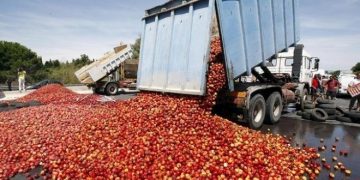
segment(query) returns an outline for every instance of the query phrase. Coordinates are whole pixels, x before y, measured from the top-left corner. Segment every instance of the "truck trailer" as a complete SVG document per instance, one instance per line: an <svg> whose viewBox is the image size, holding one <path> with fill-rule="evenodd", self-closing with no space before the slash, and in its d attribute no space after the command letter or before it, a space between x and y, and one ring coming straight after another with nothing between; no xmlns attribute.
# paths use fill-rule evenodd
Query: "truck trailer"
<svg viewBox="0 0 360 180"><path fill-rule="evenodd" d="M298 0L173 0L147 10L143 19L143 28L137 86L138 90L200 96L206 95L206 77L208 69L209 51L212 34L213 24L217 23L222 44L228 85L225 95L229 101L218 106L226 107L236 114L238 120L247 122L252 129L259 129L263 124L265 119L271 123L277 123L280 119L283 108L287 104L295 101L301 103L304 96L305 84L298 83L294 86L290 86L282 80L274 76L265 65L267 61L276 57L278 53L287 51L289 47L302 48L302 46L296 44L300 39L299 33ZM257 82L244 82L242 77L251 75L257 78ZM297 74L297 68L293 68L293 73Z"/></svg>
<svg viewBox="0 0 360 180"><path fill-rule="evenodd" d="M98 60L90 64L83 67L74 73L75 75L82 84L84 84L93 89L94 93L104 93L108 95L115 95L118 93L120 86L121 88L125 82L128 86L137 85L131 82L137 82L132 80L130 80L121 82L120 80L122 80L121 76L125 76L124 72L125 72L123 63L127 60L131 59L132 55L132 49L130 45L121 45L114 48L114 51L108 52L102 57ZM120 70L123 74L119 73Z"/></svg>

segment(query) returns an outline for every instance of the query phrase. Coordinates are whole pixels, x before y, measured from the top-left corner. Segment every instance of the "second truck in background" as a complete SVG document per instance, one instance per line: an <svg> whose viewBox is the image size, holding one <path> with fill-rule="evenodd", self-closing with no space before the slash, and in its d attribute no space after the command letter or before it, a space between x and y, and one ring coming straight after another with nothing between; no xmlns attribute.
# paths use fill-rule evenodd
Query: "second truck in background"
<svg viewBox="0 0 360 180"><path fill-rule="evenodd" d="M114 48L114 51L108 52L103 57L96 61L79 69L75 74L78 79L82 84L86 84L87 86L92 88L95 93L104 93L108 95L114 95L118 94L120 88L136 88L136 76L138 60L132 60L132 49L130 45L121 45Z"/></svg>

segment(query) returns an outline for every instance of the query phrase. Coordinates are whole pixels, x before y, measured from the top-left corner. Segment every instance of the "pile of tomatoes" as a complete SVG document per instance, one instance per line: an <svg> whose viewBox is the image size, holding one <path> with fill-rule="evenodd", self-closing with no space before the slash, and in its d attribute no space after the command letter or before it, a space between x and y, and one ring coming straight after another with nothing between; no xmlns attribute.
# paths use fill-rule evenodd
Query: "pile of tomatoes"
<svg viewBox="0 0 360 180"><path fill-rule="evenodd" d="M212 42L206 96L200 97L143 92L133 99L110 105L105 105L90 103L79 103L77 95L59 86L48 86L35 92L22 100L37 100L46 104L38 107L32 107L0 114L0 179L8 178L20 172L26 172L39 165L44 168L39 175L46 179L144 179L167 179L171 178L194 179L224 178L233 179L237 178L268 179L272 178L299 179L305 176L315 178L320 166L315 161L318 157L315 149L291 147L287 139L277 135L265 134L242 127L218 116L211 114L211 108L215 102L217 91L226 85L225 71L222 59L220 39Z"/></svg>

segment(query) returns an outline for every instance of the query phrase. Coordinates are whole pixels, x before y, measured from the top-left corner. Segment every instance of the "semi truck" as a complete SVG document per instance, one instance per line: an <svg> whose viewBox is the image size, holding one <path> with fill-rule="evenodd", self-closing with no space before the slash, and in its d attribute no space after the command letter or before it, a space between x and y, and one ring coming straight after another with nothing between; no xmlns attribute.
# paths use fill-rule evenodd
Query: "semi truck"
<svg viewBox="0 0 360 180"><path fill-rule="evenodd" d="M124 73L124 61L131 59L132 55L132 49L130 45L121 45L114 48L114 50L107 53L102 57L98 60L90 64L83 67L74 73L75 75L82 84L84 84L93 89L94 93L104 93L108 95L115 95L119 92L119 88L124 86L125 83L128 88L132 86L136 87L136 81L130 79L126 81L119 81L124 79L120 77L125 74L118 73L120 71Z"/></svg>
<svg viewBox="0 0 360 180"><path fill-rule="evenodd" d="M204 96L206 92L206 77L208 69L209 51L212 35L213 23L217 23L222 43L228 87L224 94L228 100L219 106L225 107L235 113L238 121L247 122L251 128L256 129L260 128L265 120L274 124L280 120L282 109L290 102L302 102L306 89L305 84L297 83L291 85L291 81L287 82L273 75L266 66L266 62L274 58L281 52L287 51L291 47L295 47L296 52L304 46L296 44L300 39L299 33L298 0L173 0L147 10L143 19L143 28L137 86L140 91L148 91L199 96ZM249 82L243 81L243 77L252 75L256 78L256 82ZM292 68L292 74L296 77L299 72L299 68Z"/></svg>
<svg viewBox="0 0 360 180"><path fill-rule="evenodd" d="M266 65L270 71L272 73L277 76L285 76L287 75L292 76L293 74L293 66L296 65L300 65L300 72L297 78L297 81L302 83L306 83L307 85L311 84L311 81L315 72L319 71L319 64L320 60L318 57L314 57L305 50L303 50L302 54L297 53L296 55L301 56L299 57L295 57L294 48L289 48L288 51L284 52L278 54L276 58L269 60L269 61ZM293 60L297 59L295 60L302 60L300 61L302 62L298 63Z"/></svg>

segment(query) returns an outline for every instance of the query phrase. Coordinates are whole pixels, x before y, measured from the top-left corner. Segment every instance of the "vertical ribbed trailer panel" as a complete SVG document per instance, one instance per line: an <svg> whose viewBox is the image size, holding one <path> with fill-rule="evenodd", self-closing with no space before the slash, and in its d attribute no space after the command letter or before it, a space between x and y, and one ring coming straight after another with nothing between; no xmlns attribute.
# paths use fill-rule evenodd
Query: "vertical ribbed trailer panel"
<svg viewBox="0 0 360 180"><path fill-rule="evenodd" d="M211 34L211 25L213 12L215 3L214 0L195 0L193 1L171 1L157 9L149 10L151 14L143 19L144 27L144 31L142 37L142 42L140 63L138 77L138 89L143 90L178 93L182 94L201 95L205 94L206 72L208 60ZM172 7L169 5L180 2Z"/></svg>
<svg viewBox="0 0 360 180"><path fill-rule="evenodd" d="M233 90L233 83L234 79L246 73L250 74L252 68L262 63L279 52L284 50L289 47L294 45L299 39L298 21L297 19L296 10L298 6L298 0L217 0L217 9L225 55L229 85L230 90Z"/></svg>
<svg viewBox="0 0 360 180"><path fill-rule="evenodd" d="M250 74L251 69L280 52L296 44L299 40L299 23L297 14L298 0L172 0L160 6L147 10L147 16L143 19L144 29L142 36L142 43L138 76L138 89L143 90L195 95L204 95L206 86L206 74L209 54L210 38L215 5L223 44L229 89L234 90L234 80L243 75Z"/></svg>

